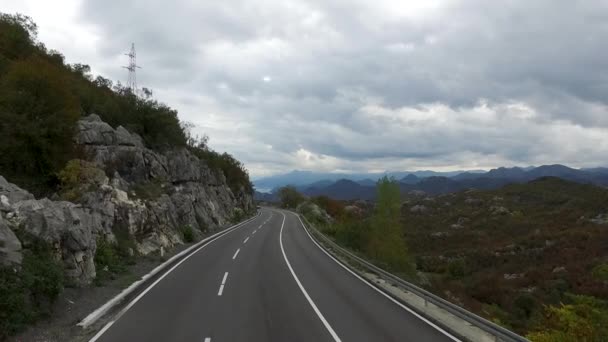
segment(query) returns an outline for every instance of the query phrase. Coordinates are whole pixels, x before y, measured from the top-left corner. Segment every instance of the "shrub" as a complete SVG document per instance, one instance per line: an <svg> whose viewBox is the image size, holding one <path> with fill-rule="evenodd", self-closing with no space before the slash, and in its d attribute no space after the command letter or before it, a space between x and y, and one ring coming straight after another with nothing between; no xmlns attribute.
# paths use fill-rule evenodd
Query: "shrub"
<svg viewBox="0 0 608 342"><path fill-rule="evenodd" d="M336 241L340 244L353 250L360 251L364 248L365 244L365 239L370 229L369 221L349 220L343 222L337 223L333 226L335 227L334 234Z"/></svg>
<svg viewBox="0 0 608 342"><path fill-rule="evenodd" d="M96 274L95 283L96 285L100 285L110 279L115 279L116 276L124 273L128 270L127 265L134 263L134 257L129 254L130 243L123 241L117 236L117 243L113 244L102 238L97 239L97 247L95 257Z"/></svg>
<svg viewBox="0 0 608 342"><path fill-rule="evenodd" d="M207 145L208 140L207 136L199 140L188 135L189 149L192 153L207 164L211 169L224 175L231 190L235 195L242 191L249 194L253 194L253 186L250 181L248 172L243 164L228 153L219 153L210 149Z"/></svg>
<svg viewBox="0 0 608 342"><path fill-rule="evenodd" d="M30 248L24 251L23 261L20 270L4 266L0 268L0 340L18 332L27 325L33 323L41 318L46 317L51 313L51 308L63 288L63 270L60 264L54 260L50 247L41 240L32 240Z"/></svg>
<svg viewBox="0 0 608 342"><path fill-rule="evenodd" d="M449 276L454 279L459 279L463 277L467 273L465 260L461 258L456 259L452 260L448 263L447 269Z"/></svg>
<svg viewBox="0 0 608 342"><path fill-rule="evenodd" d="M27 324L31 321L30 309L27 304L26 297L27 294L21 278L21 273L10 267L0 267L0 340L4 340L7 337L21 330Z"/></svg>
<svg viewBox="0 0 608 342"><path fill-rule="evenodd" d="M195 239L194 232L193 228L189 225L186 225L181 228L182 235L184 240L184 242L189 243L193 242Z"/></svg>
<svg viewBox="0 0 608 342"><path fill-rule="evenodd" d="M96 168L94 164L80 159L75 159L68 161L67 165L57 174L61 185L61 194L64 199L70 201L74 201L80 198L83 192L87 190L91 185L100 184L105 178L105 174L103 170Z"/></svg>
<svg viewBox="0 0 608 342"><path fill-rule="evenodd" d="M550 306L546 308L543 322L541 323L541 327L538 331L528 334L526 337L535 342L590 341L604 341L608 340L608 307L606 302L593 297L577 295L569 295L569 304L563 304L559 306Z"/></svg>
<svg viewBox="0 0 608 342"><path fill-rule="evenodd" d="M608 281L608 263L604 263L599 265L598 265L593 268L592 273L593 277L599 280L604 281Z"/></svg>

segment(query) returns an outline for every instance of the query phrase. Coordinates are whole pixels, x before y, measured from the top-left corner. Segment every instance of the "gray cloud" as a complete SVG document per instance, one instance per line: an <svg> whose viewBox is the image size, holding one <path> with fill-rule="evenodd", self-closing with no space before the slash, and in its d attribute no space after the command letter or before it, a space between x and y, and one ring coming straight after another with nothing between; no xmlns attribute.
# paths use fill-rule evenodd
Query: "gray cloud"
<svg viewBox="0 0 608 342"><path fill-rule="evenodd" d="M212 146L236 154L257 176L297 168L358 171L388 169L486 167L516 164L562 163L578 166L597 166L608 157L608 61L605 57L608 52L608 1L510 1L499 4L484 0L458 1L416 2L383 0L373 1L251 1L239 0L218 2L179 0L170 3L159 1L88 1L83 1L78 13L80 22L95 27L99 45L89 61L100 62L95 70L118 79L125 76L115 64L132 41L136 42L142 70L139 83L154 89L159 98L180 110L181 117L198 125L197 132L210 134Z"/></svg>

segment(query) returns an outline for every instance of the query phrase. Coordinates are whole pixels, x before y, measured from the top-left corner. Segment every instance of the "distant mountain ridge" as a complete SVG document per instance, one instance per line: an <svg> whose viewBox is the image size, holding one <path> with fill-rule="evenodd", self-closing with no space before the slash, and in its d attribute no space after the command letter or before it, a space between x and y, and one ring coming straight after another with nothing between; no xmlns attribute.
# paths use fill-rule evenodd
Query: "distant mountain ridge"
<svg viewBox="0 0 608 342"><path fill-rule="evenodd" d="M335 182L342 179L346 179L360 183L363 185L373 185L368 182L374 183L380 178L386 175L397 179L401 179L411 174L419 178L423 178L435 176L453 177L466 171L458 171L440 172L428 170L416 171L382 172L384 173L339 173L319 172L294 170L285 174L276 175L257 179L253 181L257 190L263 192L268 192L272 190L283 186L290 185L297 187L308 187L312 184L318 182ZM483 173L487 171L483 170L471 170L465 172L476 173Z"/></svg>
<svg viewBox="0 0 608 342"><path fill-rule="evenodd" d="M485 172L476 172L442 173L426 171L408 173L398 178L402 192L419 191L432 195L455 192L473 188L483 190L497 189L508 184L517 183L522 183L545 177L555 177L580 183L589 183L602 186L608 186L608 168L575 169L558 164L527 168L515 167L508 168L502 167ZM309 196L325 195L340 200L362 199L371 200L375 198L375 186L373 178L366 178L358 180L344 178L335 180L327 179L309 184L300 184L295 187L303 193ZM394 176L402 173L388 174Z"/></svg>

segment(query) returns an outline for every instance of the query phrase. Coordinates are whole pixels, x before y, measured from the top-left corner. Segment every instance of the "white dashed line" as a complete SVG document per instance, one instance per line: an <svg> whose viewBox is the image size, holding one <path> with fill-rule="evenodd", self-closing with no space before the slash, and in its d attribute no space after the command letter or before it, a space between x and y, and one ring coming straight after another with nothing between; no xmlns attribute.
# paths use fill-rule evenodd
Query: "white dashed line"
<svg viewBox="0 0 608 342"><path fill-rule="evenodd" d="M206 337L204 340L204 342L211 342L211 338L210 337Z"/></svg>
<svg viewBox="0 0 608 342"><path fill-rule="evenodd" d="M235 254L234 254L232 259L235 260L240 251L240 248L236 250Z"/></svg>
<svg viewBox="0 0 608 342"><path fill-rule="evenodd" d="M223 292L224 287L227 279L228 273L229 272L225 272L223 279L218 292L218 296L221 296Z"/></svg>
<svg viewBox="0 0 608 342"><path fill-rule="evenodd" d="M249 237L247 237L243 242L243 244L247 243L247 242L249 239Z"/></svg>

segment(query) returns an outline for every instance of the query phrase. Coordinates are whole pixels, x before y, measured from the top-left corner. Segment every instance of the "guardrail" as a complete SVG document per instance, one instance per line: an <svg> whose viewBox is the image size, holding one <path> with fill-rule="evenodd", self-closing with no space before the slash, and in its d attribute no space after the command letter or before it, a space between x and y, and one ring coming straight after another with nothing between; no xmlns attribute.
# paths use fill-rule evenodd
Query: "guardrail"
<svg viewBox="0 0 608 342"><path fill-rule="evenodd" d="M530 342L527 339L507 329L496 324L442 298L404 280L399 277L388 272L365 260L339 245L318 230L308 221L304 215L299 215L306 223L306 228L320 245L328 245L334 250L368 270L410 292L424 299L425 306L431 303L444 310L493 336L495 341L514 342ZM402 302L399 298L394 298Z"/></svg>

